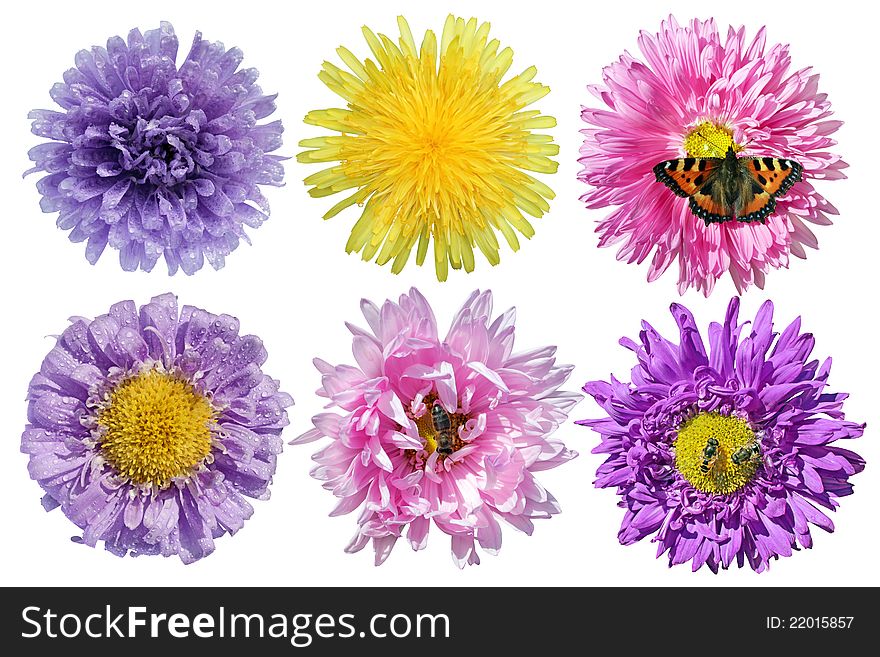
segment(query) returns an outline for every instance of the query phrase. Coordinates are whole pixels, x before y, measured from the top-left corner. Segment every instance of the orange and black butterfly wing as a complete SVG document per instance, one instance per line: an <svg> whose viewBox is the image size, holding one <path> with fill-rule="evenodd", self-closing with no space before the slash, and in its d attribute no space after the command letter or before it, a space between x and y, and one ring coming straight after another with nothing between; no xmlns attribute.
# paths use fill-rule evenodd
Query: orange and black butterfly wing
<svg viewBox="0 0 880 657"><path fill-rule="evenodd" d="M737 213L737 220L742 222L763 221L775 211L776 205L776 198L783 195L797 182L802 180L803 170L800 164L790 159L780 158L762 157L764 158L744 158L739 161L751 180L752 196L745 199Z"/></svg>
<svg viewBox="0 0 880 657"><path fill-rule="evenodd" d="M680 158L661 162L652 169L657 181L664 184L677 195L681 197L691 197L714 178L723 161L719 158Z"/></svg>
<svg viewBox="0 0 880 657"><path fill-rule="evenodd" d="M689 198L689 206L693 214L699 218L704 220L707 226L711 223L721 223L732 220L734 215L733 209L722 204L716 201L710 191L704 185L704 188Z"/></svg>
<svg viewBox="0 0 880 657"><path fill-rule="evenodd" d="M713 186L719 183L718 176L724 159L718 158L680 158L659 163L653 169L657 181L664 184L677 195L689 199L689 205L692 212L707 223L728 221L733 218L734 210L715 201L712 192Z"/></svg>

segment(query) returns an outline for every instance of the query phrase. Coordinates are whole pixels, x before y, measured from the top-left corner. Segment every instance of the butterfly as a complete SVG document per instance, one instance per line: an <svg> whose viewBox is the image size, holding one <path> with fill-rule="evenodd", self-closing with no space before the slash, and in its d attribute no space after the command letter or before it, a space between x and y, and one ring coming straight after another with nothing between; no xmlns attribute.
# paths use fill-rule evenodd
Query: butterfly
<svg viewBox="0 0 880 657"><path fill-rule="evenodd" d="M735 219L742 222L764 221L776 209L776 198L784 194L797 182L802 180L803 169L800 164L790 159L766 157L754 158L738 158L732 147L728 147L725 158L703 158L687 157L660 162L653 169L657 181L663 183L678 196L688 198L690 210L708 225L712 223L721 223Z"/></svg>

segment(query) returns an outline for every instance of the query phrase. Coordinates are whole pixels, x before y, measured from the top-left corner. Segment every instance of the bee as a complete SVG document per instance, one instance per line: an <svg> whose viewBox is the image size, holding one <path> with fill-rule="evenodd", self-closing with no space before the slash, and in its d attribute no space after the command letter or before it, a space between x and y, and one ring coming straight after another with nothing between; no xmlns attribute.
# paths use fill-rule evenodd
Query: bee
<svg viewBox="0 0 880 657"><path fill-rule="evenodd" d="M731 456L731 460L734 464L739 465L751 460L754 461L760 460L761 454L760 445L756 442L752 442L735 451Z"/></svg>
<svg viewBox="0 0 880 657"><path fill-rule="evenodd" d="M719 443L717 439L711 436L707 441L702 453L703 460L700 466L700 471L705 474L709 472L712 468L714 466L717 455Z"/></svg>
<svg viewBox="0 0 880 657"><path fill-rule="evenodd" d="M437 446L436 451L443 456L447 456L453 453L453 434L451 428L451 420L448 413L437 400L433 406L431 411L433 427L436 433Z"/></svg>

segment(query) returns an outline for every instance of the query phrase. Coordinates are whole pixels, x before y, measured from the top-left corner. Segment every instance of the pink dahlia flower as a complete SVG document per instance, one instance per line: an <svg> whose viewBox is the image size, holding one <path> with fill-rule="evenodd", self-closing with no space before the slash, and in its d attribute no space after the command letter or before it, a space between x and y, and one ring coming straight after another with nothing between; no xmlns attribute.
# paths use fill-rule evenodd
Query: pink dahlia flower
<svg viewBox="0 0 880 657"><path fill-rule="evenodd" d="M743 28L730 30L723 41L714 20L694 20L683 28L671 16L656 35L642 32L638 40L644 62L625 52L618 61L603 69L603 84L588 87L605 108L582 108L582 119L591 126L585 129L579 178L594 188L582 197L588 208L615 208L598 226L599 247L619 243L618 259L641 263L653 252L647 280L656 280L676 258L679 264L679 293L693 286L709 296L718 278L728 271L740 293L753 283L762 288L768 269L788 266L790 254L805 259L805 247L818 248L817 240L807 224L830 225L827 215L838 212L810 183L816 179L841 180L846 163L827 149L837 143L830 137L842 123L828 118L832 113L826 95L818 91L818 76L808 68L790 72L789 46L777 44L767 48L764 27L749 44ZM729 145L739 156L792 158L803 166L803 179L777 200L776 211L762 222L729 221L707 225L690 211L687 201L656 182L651 168L663 161L683 156L723 157Z"/></svg>
<svg viewBox="0 0 880 657"><path fill-rule="evenodd" d="M515 309L510 309L492 321L492 293L474 292L455 317L446 338L440 339L433 313L425 298L414 288L397 303L386 301L381 309L365 299L361 306L370 331L351 326L356 364L334 366L316 358L315 363L323 378L319 393L342 412L321 414L312 419L315 427L292 442L297 445L328 437L333 441L312 457L318 464L310 474L341 499L330 515L337 516L361 508L357 532L345 551L358 552L372 539L376 565L382 564L403 532L414 550L424 549L432 523L451 537L452 556L459 567L480 562L475 543L493 555L501 548L500 518L530 535L536 518L547 518L561 511L555 499L535 478L535 472L553 468L577 456L551 436L582 396L558 390L571 374L572 367L555 365L555 346L513 353Z"/></svg>

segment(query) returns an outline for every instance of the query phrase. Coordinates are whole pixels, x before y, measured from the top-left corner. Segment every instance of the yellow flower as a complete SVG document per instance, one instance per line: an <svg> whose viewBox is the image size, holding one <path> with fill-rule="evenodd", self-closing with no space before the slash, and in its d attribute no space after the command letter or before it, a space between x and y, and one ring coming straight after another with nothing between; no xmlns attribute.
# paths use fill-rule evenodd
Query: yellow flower
<svg viewBox="0 0 880 657"><path fill-rule="evenodd" d="M535 232L523 213L538 218L548 211L553 190L525 172L554 173L559 165L549 157L559 153L550 135L531 132L556 126L555 119L525 108L547 94L550 88L532 81L536 73L534 66L503 82L514 55L510 48L499 49L498 39L488 40L490 24L448 16L439 43L430 29L418 48L406 20L399 16L399 44L364 27L363 32L375 59L362 62L343 46L336 51L351 73L325 61L318 78L347 102L347 108L310 111L304 121L340 133L302 140L298 162L338 162L304 179L312 197L323 197L347 190L356 190L325 213L326 219L355 204L363 208L346 246L346 252L360 252L364 261L375 258L380 265L393 260L392 271L399 274L417 243L416 263L422 265L433 237L437 278L446 281L449 266L473 271L475 246L493 266L500 261L496 231L500 231L514 252L520 248L516 230L529 239Z"/></svg>

